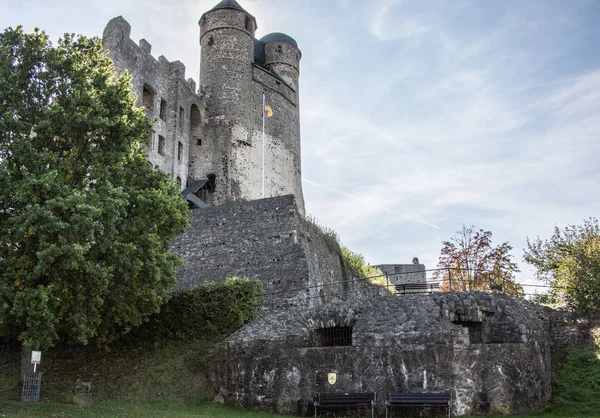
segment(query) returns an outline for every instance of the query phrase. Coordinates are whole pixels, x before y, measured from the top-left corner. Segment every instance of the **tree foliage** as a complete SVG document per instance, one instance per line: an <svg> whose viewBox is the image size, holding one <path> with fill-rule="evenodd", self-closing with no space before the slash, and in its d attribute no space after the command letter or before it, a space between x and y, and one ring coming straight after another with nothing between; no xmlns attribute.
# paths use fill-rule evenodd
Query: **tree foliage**
<svg viewBox="0 0 600 418"><path fill-rule="evenodd" d="M490 290L501 289L508 293L517 294L522 291L521 286L515 283L515 273L519 272L518 266L512 260L511 252L512 247L507 241L497 246L492 246L492 231L476 230L474 226L467 227L463 225L462 229L453 236L450 241L443 241L443 245L438 262L438 268L445 270L435 272L434 277L445 280L441 287L445 290Z"/></svg>
<svg viewBox="0 0 600 418"><path fill-rule="evenodd" d="M564 301L569 307L590 313L598 313L600 309L600 228L597 219L591 218L584 221L584 225L569 225L562 230L556 226L553 234L549 240L541 240L539 237L532 241L528 239L524 259L536 269L537 277L551 285L554 296Z"/></svg>
<svg viewBox="0 0 600 418"><path fill-rule="evenodd" d="M169 240L188 226L187 207L168 177L146 162L142 146L152 129L151 122L140 109L135 109L128 76L117 77L111 61L102 53L99 39L65 35L54 48L44 32L26 33L19 27L0 33L0 337L20 339L24 346L35 349L47 348L59 342L85 344L93 340L107 342L141 323L168 298L168 290L175 282L174 269L179 259L169 252Z"/></svg>
<svg viewBox="0 0 600 418"><path fill-rule="evenodd" d="M363 255L352 251L342 245L340 247L342 256L346 265L351 274L356 278L367 278L371 283L386 286L386 279L384 273L378 268L366 262Z"/></svg>

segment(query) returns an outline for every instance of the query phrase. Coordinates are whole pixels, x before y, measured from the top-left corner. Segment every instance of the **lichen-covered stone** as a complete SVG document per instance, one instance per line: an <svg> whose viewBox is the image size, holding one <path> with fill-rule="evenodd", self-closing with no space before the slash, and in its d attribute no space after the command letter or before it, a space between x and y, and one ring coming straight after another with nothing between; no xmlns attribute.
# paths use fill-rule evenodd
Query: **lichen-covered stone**
<svg viewBox="0 0 600 418"><path fill-rule="evenodd" d="M526 413L542 408L551 396L551 354L548 313L541 307L516 297L478 292L454 292L425 295L385 296L269 313L243 328L214 350L209 377L226 402L283 413L294 413L305 410L315 392L376 391L380 411L389 391L451 391L453 398L453 411L458 415L489 413ZM351 329L351 345L322 347L317 330L332 327ZM332 386L327 379L328 373L336 373L337 380Z"/></svg>

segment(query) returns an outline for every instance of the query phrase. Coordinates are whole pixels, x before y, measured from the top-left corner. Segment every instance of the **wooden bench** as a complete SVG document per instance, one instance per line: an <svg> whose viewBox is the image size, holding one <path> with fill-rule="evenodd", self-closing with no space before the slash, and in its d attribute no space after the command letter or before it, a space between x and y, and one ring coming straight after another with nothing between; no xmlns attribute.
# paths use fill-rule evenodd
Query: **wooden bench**
<svg viewBox="0 0 600 418"><path fill-rule="evenodd" d="M386 409L386 418L388 417L388 409L395 407L440 407L447 408L448 418L451 416L451 404L452 400L451 393L445 392L404 393L392 392L388 394L388 400L385 401Z"/></svg>
<svg viewBox="0 0 600 418"><path fill-rule="evenodd" d="M315 417L317 417L318 408L341 408L345 409L360 408L371 408L372 412L372 418L374 418L374 412L376 400L376 395L372 392L360 392L358 393L319 393L314 397Z"/></svg>
<svg viewBox="0 0 600 418"><path fill-rule="evenodd" d="M415 293L431 293L439 290L440 284L433 282L428 283L414 283L398 284L394 285L395 287L396 293L400 294Z"/></svg>

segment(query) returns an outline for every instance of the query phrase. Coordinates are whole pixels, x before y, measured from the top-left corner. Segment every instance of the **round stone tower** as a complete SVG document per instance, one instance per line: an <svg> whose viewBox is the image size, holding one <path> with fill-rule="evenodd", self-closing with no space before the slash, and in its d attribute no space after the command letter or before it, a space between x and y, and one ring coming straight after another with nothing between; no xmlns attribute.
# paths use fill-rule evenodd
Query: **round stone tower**
<svg viewBox="0 0 600 418"><path fill-rule="evenodd" d="M253 60L255 31L257 26L255 18L247 12L234 0L223 0L212 9L203 14L199 22L200 28L201 61L200 80L200 86L205 99L207 117L222 116L229 121L240 122L248 122L250 117L248 104L252 98L252 69L251 64Z"/></svg>
<svg viewBox="0 0 600 418"><path fill-rule="evenodd" d="M298 91L299 65L301 57L301 52L296 41L288 35L281 33L272 33L265 36L260 40L265 46L265 65L273 70L297 92Z"/></svg>

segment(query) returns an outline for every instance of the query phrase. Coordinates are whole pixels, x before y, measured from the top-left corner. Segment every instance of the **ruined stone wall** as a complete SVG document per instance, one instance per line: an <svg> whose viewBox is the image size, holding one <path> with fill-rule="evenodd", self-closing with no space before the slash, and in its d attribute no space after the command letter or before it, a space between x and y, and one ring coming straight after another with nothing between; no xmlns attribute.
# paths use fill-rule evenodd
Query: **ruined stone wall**
<svg viewBox="0 0 600 418"><path fill-rule="evenodd" d="M222 281L231 276L245 276L257 278L263 282L267 296L266 304L278 307L293 305L308 306L321 303L320 292L324 284L332 284L323 291L343 297L345 275L339 252L325 243L318 231L312 229L298 212L293 194L246 202L236 202L214 207L191 210L191 228L172 242L172 250L180 254L186 263L177 270L178 287L185 288L207 281Z"/></svg>
<svg viewBox="0 0 600 418"><path fill-rule="evenodd" d="M243 161L248 161L251 167L256 166L259 170L253 169L247 170L248 174L244 175L244 169L238 169L240 184L246 184L246 190L261 190L262 138L262 97L264 93L269 104L273 111L273 116L265 120L265 196L269 196L285 194L295 194L300 214L304 214L304 203L301 180L301 157L298 94L283 82L269 73L258 67L254 67L253 74L253 125L251 147L238 147L235 160L238 165Z"/></svg>
<svg viewBox="0 0 600 418"><path fill-rule="evenodd" d="M374 266L380 269L383 273L387 274L389 279L392 284L425 283L427 279L425 265L416 263L411 264L386 264Z"/></svg>
<svg viewBox="0 0 600 418"><path fill-rule="evenodd" d="M266 314L236 333L217 347L210 362L208 380L215 383L215 391L223 396L227 402L277 412L310 415L313 393L321 392L373 391L377 393L378 411L382 414L387 393L394 391L451 391L453 399L453 415L532 412L543 407L551 396L551 364L548 317L542 308L522 299L502 294L490 294L479 292L452 292L429 295L390 296L327 304L302 310L295 309ZM333 327L351 329L350 343L344 346L325 346L319 330ZM332 386L327 379L328 373L335 373L337 379Z"/></svg>
<svg viewBox="0 0 600 418"><path fill-rule="evenodd" d="M190 133L190 114L192 105L200 106L200 98L195 93L196 85L192 79L185 81L185 67L180 61L170 62L163 56L156 59L151 55L151 45L143 38L137 45L130 37L131 27L127 21L121 17L116 17L107 24L103 34L103 48L108 51L119 74L127 70L132 76L132 89L137 95L136 106L146 107L147 115L155 121L153 135L148 140L146 150L148 160L161 170L169 174L184 187L188 174L188 168ZM144 99L144 87L153 94L150 101Z"/></svg>
<svg viewBox="0 0 600 418"><path fill-rule="evenodd" d="M156 60L151 54L151 46L144 38L137 44L130 38L131 26L121 17L113 18L104 29L103 44L120 73L127 69L132 76L133 89L138 95L137 105L146 107L148 116L155 121L154 135L148 140L146 149L148 160L160 169L170 174L184 189L188 178L199 179L214 178L214 188L202 196L209 205L219 205L235 199L262 199L263 138L262 134L263 92L273 109L273 116L267 120L265 132L265 197L294 194L300 214L304 215L304 203L301 180L301 162L298 84L300 52L295 45L278 42L266 45L267 64L279 74L254 64L254 52L256 21L250 14L238 8L216 8L205 13L200 20L201 71L200 76L200 95L196 94L196 86L192 79L185 81L185 66L180 62L170 62L162 56ZM149 102L143 93L145 88L154 94Z"/></svg>

